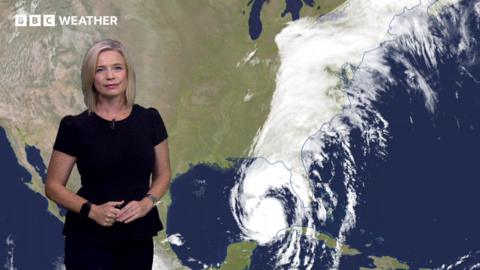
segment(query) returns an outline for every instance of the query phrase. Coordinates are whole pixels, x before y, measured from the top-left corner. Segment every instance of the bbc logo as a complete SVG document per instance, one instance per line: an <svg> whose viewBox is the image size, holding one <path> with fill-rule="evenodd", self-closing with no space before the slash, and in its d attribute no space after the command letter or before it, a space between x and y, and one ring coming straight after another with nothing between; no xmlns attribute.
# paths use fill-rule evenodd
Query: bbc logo
<svg viewBox="0 0 480 270"><path fill-rule="evenodd" d="M31 26L33 27L38 26L42 26L53 27L56 25L55 22L55 15L32 15L22 14L18 14L16 15L15 16L15 26L18 27L22 27Z"/></svg>

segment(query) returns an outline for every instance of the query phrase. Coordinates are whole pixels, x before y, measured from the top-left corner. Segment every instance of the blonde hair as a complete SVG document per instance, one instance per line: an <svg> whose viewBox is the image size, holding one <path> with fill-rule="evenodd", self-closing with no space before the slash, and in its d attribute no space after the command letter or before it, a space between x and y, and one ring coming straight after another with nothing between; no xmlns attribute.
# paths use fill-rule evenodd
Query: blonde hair
<svg viewBox="0 0 480 270"><path fill-rule="evenodd" d="M81 73L82 89L85 104L89 113L91 113L95 107L98 101L98 93L94 86L95 71L99 53L106 51L115 51L121 54L124 58L127 74L127 84L125 96L125 104L129 108L133 106L136 92L136 87L135 72L133 66L126 49L121 42L110 39L107 39L96 42L91 47L84 56Z"/></svg>

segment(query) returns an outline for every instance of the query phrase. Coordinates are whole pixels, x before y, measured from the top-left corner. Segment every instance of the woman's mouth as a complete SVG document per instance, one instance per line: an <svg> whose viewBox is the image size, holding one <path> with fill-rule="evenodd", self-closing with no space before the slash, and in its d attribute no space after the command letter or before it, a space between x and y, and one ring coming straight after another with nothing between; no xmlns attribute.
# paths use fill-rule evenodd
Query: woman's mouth
<svg viewBox="0 0 480 270"><path fill-rule="evenodd" d="M117 87L119 85L117 84L107 84L104 86L108 89L113 89Z"/></svg>

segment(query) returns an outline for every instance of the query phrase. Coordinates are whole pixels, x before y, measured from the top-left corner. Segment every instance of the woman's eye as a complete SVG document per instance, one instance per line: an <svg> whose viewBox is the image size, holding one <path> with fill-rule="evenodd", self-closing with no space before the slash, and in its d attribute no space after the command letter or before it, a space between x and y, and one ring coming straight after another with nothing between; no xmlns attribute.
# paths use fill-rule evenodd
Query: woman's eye
<svg viewBox="0 0 480 270"><path fill-rule="evenodd" d="M99 72L103 71L103 68L97 68L95 71L96 73Z"/></svg>
<svg viewBox="0 0 480 270"><path fill-rule="evenodd" d="M123 70L123 67L119 66L114 67L115 70Z"/></svg>

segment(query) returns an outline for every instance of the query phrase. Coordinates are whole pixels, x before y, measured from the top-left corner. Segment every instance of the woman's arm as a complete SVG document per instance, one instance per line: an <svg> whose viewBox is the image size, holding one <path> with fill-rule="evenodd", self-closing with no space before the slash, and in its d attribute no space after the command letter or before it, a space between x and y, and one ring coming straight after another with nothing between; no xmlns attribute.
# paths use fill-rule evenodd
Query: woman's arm
<svg viewBox="0 0 480 270"><path fill-rule="evenodd" d="M160 199L167 191L170 183L171 173L169 157L169 151L167 139L166 139L154 147L155 157L155 162L152 177L152 184L148 192L150 194ZM150 198L146 197L139 201L132 201L122 208L117 219L117 221L128 223L146 215L154 206L153 202Z"/></svg>
<svg viewBox="0 0 480 270"><path fill-rule="evenodd" d="M171 173L170 163L169 158L169 151L167 139L166 138L163 142L155 146L155 156L156 160L155 165L152 176L152 185L148 193L153 195L159 199L163 197L167 191L170 183Z"/></svg>
<svg viewBox="0 0 480 270"><path fill-rule="evenodd" d="M48 198L58 203L69 210L79 213L81 207L86 200L66 188L66 184L76 161L76 157L74 157L59 151L53 150L47 172L47 178L45 186L45 193Z"/></svg>
<svg viewBox="0 0 480 270"><path fill-rule="evenodd" d="M47 172L47 178L45 186L45 193L48 198L56 202L69 210L79 213L82 206L87 200L66 188L66 184L76 161L76 158L60 151L53 150ZM124 202L108 202L99 206L95 205L92 205L88 217L94 220L99 224L103 226L111 226L115 220L116 216L120 210L115 208L116 205Z"/></svg>

